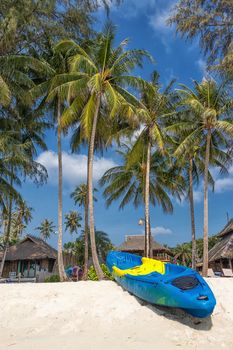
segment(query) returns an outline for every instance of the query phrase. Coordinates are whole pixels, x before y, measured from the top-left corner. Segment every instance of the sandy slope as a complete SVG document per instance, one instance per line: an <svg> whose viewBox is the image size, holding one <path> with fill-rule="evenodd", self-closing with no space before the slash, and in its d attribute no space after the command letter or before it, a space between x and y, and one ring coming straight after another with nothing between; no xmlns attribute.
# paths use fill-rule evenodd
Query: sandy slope
<svg viewBox="0 0 233 350"><path fill-rule="evenodd" d="M37 350L67 349L67 350L130 349L135 350L140 349L153 350L162 348L167 350L174 349L194 349L198 350L205 349L233 349L233 279L207 279L217 297L217 305L211 319L205 320L195 325L195 320L178 310L169 311L163 308L159 309L143 303L123 290L116 284L110 281L98 282L87 282L55 284L28 284L0 285L0 350L10 349Z"/></svg>

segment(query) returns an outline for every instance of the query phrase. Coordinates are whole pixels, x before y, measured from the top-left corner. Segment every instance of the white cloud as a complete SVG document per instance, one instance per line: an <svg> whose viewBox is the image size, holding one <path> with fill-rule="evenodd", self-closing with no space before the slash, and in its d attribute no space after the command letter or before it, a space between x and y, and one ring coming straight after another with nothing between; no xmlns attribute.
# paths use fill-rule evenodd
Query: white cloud
<svg viewBox="0 0 233 350"><path fill-rule="evenodd" d="M158 226L156 227L152 227L151 230L151 234L154 235L172 234L172 230L168 228L166 228L162 226Z"/></svg>
<svg viewBox="0 0 233 350"><path fill-rule="evenodd" d="M203 199L203 192L198 190L194 190L193 194L194 202L198 203L202 201Z"/></svg>
<svg viewBox="0 0 233 350"><path fill-rule="evenodd" d="M171 49L170 47L172 42L174 39L174 35L171 34L175 32L174 30L174 26L167 25L167 21L175 4L173 0L168 0L167 2L166 0L166 4L164 7L164 1L160 6L159 2L156 8L155 7L155 12L151 15L148 16L149 20L149 24L152 28L154 30L154 34L158 36L165 48L167 53L170 53Z"/></svg>
<svg viewBox="0 0 233 350"><path fill-rule="evenodd" d="M166 23L168 19L170 14L169 7L162 10L162 11L158 9L154 14L149 17L149 23L153 29L157 32L164 33L170 32L171 31L171 27L166 24L168 23Z"/></svg>
<svg viewBox="0 0 233 350"><path fill-rule="evenodd" d="M128 0L123 2L120 6L114 5L111 6L111 10L114 11L118 12L125 18L134 18L143 13L146 14L147 12L152 10L155 6L156 5L155 0Z"/></svg>
<svg viewBox="0 0 233 350"><path fill-rule="evenodd" d="M224 176L221 176L219 173L219 169L215 169L217 170L214 172L215 186L215 192L218 193L222 193L233 190L233 166L231 166L228 171L229 172L228 175Z"/></svg>
<svg viewBox="0 0 233 350"><path fill-rule="evenodd" d="M197 60L196 63L197 66L201 72L203 76L206 76L207 74L207 65L205 61L201 58Z"/></svg>
<svg viewBox="0 0 233 350"><path fill-rule="evenodd" d="M64 183L69 184L77 184L81 182L86 180L87 172L87 156L83 154L68 154L67 152L63 152L63 158L62 156L63 164L63 175ZM58 164L57 153L51 150L41 153L37 159L37 161L45 166L48 172L49 177L49 181L53 184L57 184L57 172ZM99 157L95 157L93 167L93 180L98 181L105 171L112 167L117 165L113 160L109 158Z"/></svg>
<svg viewBox="0 0 233 350"><path fill-rule="evenodd" d="M194 190L193 193L193 198L195 203L199 203L202 202L203 198L203 192L199 190ZM187 195L183 195L185 196L181 196L181 200L176 199L176 204L177 202L180 206L184 206L187 203L189 203L189 200Z"/></svg>
<svg viewBox="0 0 233 350"><path fill-rule="evenodd" d="M215 192L217 193L221 193L233 190L233 177L225 177L227 178L217 179L215 182Z"/></svg>

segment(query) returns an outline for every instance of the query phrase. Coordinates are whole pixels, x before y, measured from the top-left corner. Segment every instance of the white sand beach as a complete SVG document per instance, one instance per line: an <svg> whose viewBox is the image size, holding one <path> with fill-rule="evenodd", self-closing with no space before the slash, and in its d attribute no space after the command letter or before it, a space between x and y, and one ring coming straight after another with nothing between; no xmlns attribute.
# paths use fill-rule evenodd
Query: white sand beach
<svg viewBox="0 0 233 350"><path fill-rule="evenodd" d="M72 350L124 349L128 350L147 349L186 349L207 350L218 349L233 349L233 279L213 278L215 279L207 279L217 298L217 305L212 317L199 322L180 310L171 310L163 308L157 308L144 303L128 293L115 283L108 281L98 282L23 284L0 285L0 302L1 306L0 319L0 349L25 350L59 350L63 349Z"/></svg>

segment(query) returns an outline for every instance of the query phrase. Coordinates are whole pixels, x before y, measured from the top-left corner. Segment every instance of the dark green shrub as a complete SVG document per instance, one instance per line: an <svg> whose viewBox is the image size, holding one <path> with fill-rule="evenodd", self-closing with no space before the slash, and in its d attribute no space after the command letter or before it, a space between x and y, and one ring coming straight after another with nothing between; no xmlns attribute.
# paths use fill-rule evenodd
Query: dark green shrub
<svg viewBox="0 0 233 350"><path fill-rule="evenodd" d="M51 276L46 278L45 281L46 282L50 282L48 283L55 282L60 282L60 278L59 275L53 275Z"/></svg>

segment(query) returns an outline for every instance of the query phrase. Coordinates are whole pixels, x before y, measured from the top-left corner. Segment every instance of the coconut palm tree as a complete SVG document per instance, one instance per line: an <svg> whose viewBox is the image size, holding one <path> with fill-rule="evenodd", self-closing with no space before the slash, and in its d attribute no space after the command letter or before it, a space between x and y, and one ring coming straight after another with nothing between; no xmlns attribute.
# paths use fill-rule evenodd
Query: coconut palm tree
<svg viewBox="0 0 233 350"><path fill-rule="evenodd" d="M112 243L107 233L103 231L99 230L96 230L95 232L97 251L98 255L100 259L105 262L107 255L107 254L113 247Z"/></svg>
<svg viewBox="0 0 233 350"><path fill-rule="evenodd" d="M14 182L20 183L20 179L14 174L12 175L11 171L8 171L7 167L5 168L6 164L2 164L2 158L0 161L1 176L0 174L0 205L2 212L2 218L4 230L3 235L3 254L0 266L0 277L2 277L5 261L6 256L9 245L10 239L11 218L12 206L13 202L18 203L23 200L20 195L14 187ZM10 177L10 182L6 179Z"/></svg>
<svg viewBox="0 0 233 350"><path fill-rule="evenodd" d="M24 55L0 55L0 105L5 106L9 105L13 97L27 105L31 103L30 94L25 94L25 91L27 91L35 85L29 73L39 73L43 72L47 74L50 70L47 64L33 57L28 56Z"/></svg>
<svg viewBox="0 0 233 350"><path fill-rule="evenodd" d="M11 230L12 220L12 210L14 204L19 205L22 203L22 197L15 188L16 185L21 186L21 180L19 174L25 172L25 168L31 163L31 158L28 157L28 147L31 145L27 142L22 144L18 139L15 132L7 129L4 131L6 132L0 131L0 137L1 141L0 145L1 165L0 164L1 172L1 197L0 204L2 208L2 214L4 219L5 225L4 239L5 243L5 248L3 256L1 263L0 271L0 275L2 274L5 262L6 255L9 244Z"/></svg>
<svg viewBox="0 0 233 350"><path fill-rule="evenodd" d="M51 235L55 233L55 230L56 226L52 223L54 222L47 219L45 219L41 222L40 226L36 227L36 230L39 230L40 234L40 238L46 241L51 237Z"/></svg>
<svg viewBox="0 0 233 350"><path fill-rule="evenodd" d="M181 260L182 264L182 265L186 266L190 266L189 265L191 261L192 252L191 251L191 245L188 243L185 243L178 245L173 249L174 253L175 254L174 259L178 259Z"/></svg>
<svg viewBox="0 0 233 350"><path fill-rule="evenodd" d="M105 261L106 259L107 254L109 251L109 250L113 249L113 246L109 237L107 233L103 231L95 229L96 244L98 256L102 261ZM82 233L80 237L80 242L84 242L85 237L85 233L83 230ZM91 249L90 245L89 244L89 249ZM80 255L83 256L83 254ZM82 246L83 248L83 245Z"/></svg>
<svg viewBox="0 0 233 350"><path fill-rule="evenodd" d="M176 162L177 166L180 167L182 173L186 181L187 185L187 196L189 201L190 213L191 225L192 247L192 268L195 269L196 267L197 254L196 247L196 232L195 223L194 200L194 192L193 187L199 185L200 179L204 175L205 147L200 147L194 145L194 146L177 159ZM222 173L228 173L227 168L231 163L231 154L222 150L218 148L218 142L213 137L213 141L211 147L211 152L210 163L211 167L218 167ZM189 135L185 132L178 133L175 130L175 134L169 139L172 145L170 151L173 155L180 143ZM179 122L190 120L191 116L189 114L181 112L179 113L168 122L169 126L165 128L166 132L173 129L173 125L178 123L174 121L174 118L178 117ZM208 178L208 182L212 187L213 192L214 190L214 180L209 170Z"/></svg>
<svg viewBox="0 0 233 350"><path fill-rule="evenodd" d="M216 143L218 144L218 148L229 148L229 146L232 142L233 134L233 119L230 115L232 108L232 100L224 84L218 85L214 80L208 79L210 80L204 80L200 83L194 81L194 88L193 90L183 85L179 91L182 99L181 104L181 108L185 111L190 111L192 116L191 118L181 122L175 123L172 128L178 133L184 132L188 134L176 149L175 156L178 157L186 153L195 146L204 147L205 151L204 172L204 219L203 240L204 244L203 263L203 275L206 276L208 268L208 183L209 169L212 145L216 147Z"/></svg>
<svg viewBox="0 0 233 350"><path fill-rule="evenodd" d="M138 148L138 162L129 163L128 158L131 156L132 146L128 145L124 145L118 152L123 157L123 165L117 166L106 171L100 181L100 186L106 186L103 193L108 207L113 201L120 200L119 209L123 209L128 203L133 202L133 204L136 208L141 204L145 205L145 187L147 168L147 143L145 143L143 147ZM184 181L180 173L180 169L173 166L171 166L170 160L162 155L160 151L155 151L150 156L149 199L151 205L161 205L164 212L171 213L173 210L173 206L169 194L173 194L179 198L184 190Z"/></svg>
<svg viewBox="0 0 233 350"><path fill-rule="evenodd" d="M88 250L89 245L88 241L89 239L89 235L88 214L88 193L87 184L83 183L78 186L75 189L71 194L71 198L73 198L75 205L77 204L81 207L83 207L85 212L84 214L84 218L85 224L84 223L85 230L84 228L85 236L84 242L85 247L84 258L84 262L83 279L86 280L87 278L88 269L89 249ZM97 199L93 194L93 201L97 202ZM99 191L95 188L93 188L93 193Z"/></svg>
<svg viewBox="0 0 233 350"><path fill-rule="evenodd" d="M81 215L76 211L70 211L69 213L65 215L65 228L66 232L68 229L71 234L76 233L77 235L78 231L78 227L79 229L81 226L80 222L82 219Z"/></svg>
<svg viewBox="0 0 233 350"><path fill-rule="evenodd" d="M63 247L63 204L62 191L63 187L62 164L62 138L61 117L64 107L66 97L61 91L57 90L54 93L54 86L56 86L59 75L63 76L67 72L68 66L67 61L67 57L61 53L58 53L54 48L52 51L52 56L47 57L47 64L49 68L46 76L41 75L40 79L40 83L35 87L30 90L30 95L33 100L39 99L41 101L42 96L43 98L41 104L43 108L48 109L52 112L52 116L53 122L56 126L57 136L58 169L58 266L60 281L64 281L68 279L67 278L64 267L63 257L62 253ZM41 62L44 62L43 58Z"/></svg>
<svg viewBox="0 0 233 350"><path fill-rule="evenodd" d="M22 232L31 221L32 219L32 214L33 208L28 206L25 200L22 200L15 209L15 210L12 215L12 238L14 239L18 239L22 233Z"/></svg>
<svg viewBox="0 0 233 350"><path fill-rule="evenodd" d="M70 74L65 76L60 77L60 81L57 81L58 86L54 89L54 94L59 91L66 95L71 103L63 114L62 121L62 126L67 127L78 122L81 124L83 138L87 140L88 144L88 165L87 169L88 199L90 227L90 234L93 262L98 278L102 279L104 275L99 264L96 249L94 226L93 185L93 166L95 142L98 122L102 108L107 107L109 119L120 115L126 119L134 121L135 115L134 110L131 103L136 102L136 98L124 88L127 86L138 88L144 86L145 82L141 78L137 78L129 75L135 67L142 65L143 58L149 55L144 50L126 50L127 41L122 42L119 46L114 47L115 32L112 25L107 25L103 33L97 35L96 40L86 49L81 47L72 41L64 41L58 44L56 49L63 53L64 50L72 56L70 59Z"/></svg>
<svg viewBox="0 0 233 350"><path fill-rule="evenodd" d="M147 146L146 151L146 160L145 183L144 203L145 217L145 256L147 257L152 256L151 247L150 216L149 208L150 188L149 181L150 183L150 168L151 152L152 148L156 146L164 154L164 137L161 129L162 123L162 118L175 113L175 107L173 102L174 94L171 90L173 84L173 80L166 89L162 92L158 81L159 79L159 74L155 71L152 75L151 81L148 86L142 89L141 94L140 106L137 111L142 123L141 130L137 135L137 141L135 142L129 157L129 163L137 162L137 159L140 154L139 148Z"/></svg>

